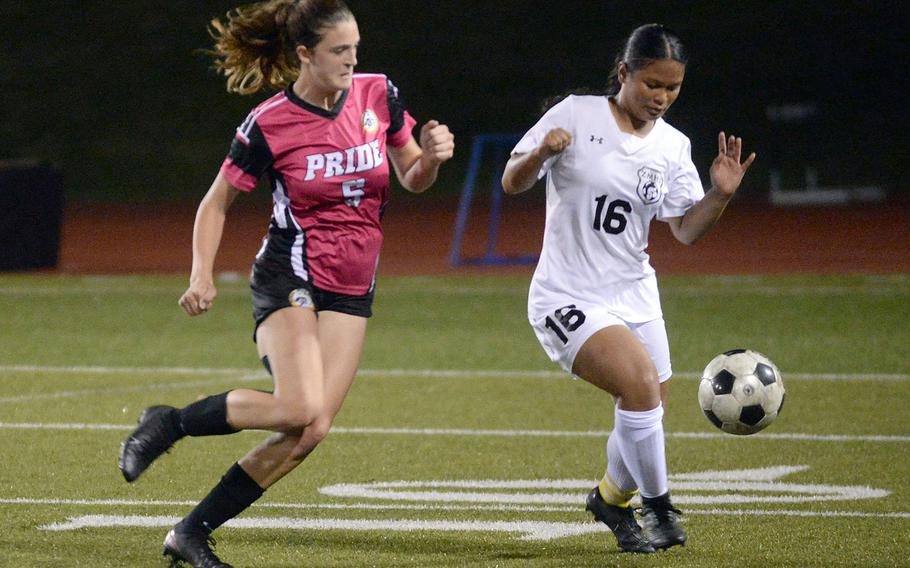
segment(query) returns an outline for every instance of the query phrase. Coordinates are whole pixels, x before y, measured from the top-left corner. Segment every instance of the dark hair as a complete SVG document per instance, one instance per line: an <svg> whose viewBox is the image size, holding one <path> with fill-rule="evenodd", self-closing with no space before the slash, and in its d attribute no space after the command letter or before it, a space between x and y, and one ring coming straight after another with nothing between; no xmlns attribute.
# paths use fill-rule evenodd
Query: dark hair
<svg viewBox="0 0 910 568"><path fill-rule="evenodd" d="M214 50L207 52L215 58L215 68L226 76L228 91L251 95L265 87L280 89L293 82L298 77L300 64L295 48L301 44L310 50L322 40L324 29L354 17L343 0L271 0L237 8L228 12L226 23L217 18L210 22L209 31L215 42Z"/></svg>
<svg viewBox="0 0 910 568"><path fill-rule="evenodd" d="M616 57L612 71L607 80L606 94L613 95L618 93L621 87L618 77L619 63L624 63L629 72L633 73L647 66L651 61L670 59L686 65L688 61L688 53L678 37L674 32L663 26L655 23L641 26L635 29L627 39L622 50Z"/></svg>
<svg viewBox="0 0 910 568"><path fill-rule="evenodd" d="M601 88L586 87L574 89L560 95L548 98L544 103L543 110L547 110L571 94L588 95L604 95L609 96L616 95L619 91L621 86L618 76L619 64L624 63L628 71L633 73L645 67L655 60L671 59L686 65L688 61L688 54L677 34L663 25L653 23L640 26L632 31L624 43L623 48L617 54L605 87Z"/></svg>

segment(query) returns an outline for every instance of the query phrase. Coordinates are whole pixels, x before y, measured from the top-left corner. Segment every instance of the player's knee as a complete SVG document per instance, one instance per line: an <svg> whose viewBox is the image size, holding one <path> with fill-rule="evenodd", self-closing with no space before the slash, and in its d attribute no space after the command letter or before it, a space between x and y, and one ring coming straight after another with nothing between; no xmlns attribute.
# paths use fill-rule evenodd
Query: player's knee
<svg viewBox="0 0 910 568"><path fill-rule="evenodd" d="M327 436L330 430L331 424L331 420L317 419L306 428L295 446L291 451L289 457L291 461L298 462L303 461Z"/></svg>
<svg viewBox="0 0 910 568"><path fill-rule="evenodd" d="M654 394L659 400L660 394L660 382L658 372L653 368L643 370L639 373L638 380L648 392Z"/></svg>
<svg viewBox="0 0 910 568"><path fill-rule="evenodd" d="M304 433L314 444L319 444L327 437L330 431L332 423L330 419L318 419L309 425Z"/></svg>
<svg viewBox="0 0 910 568"><path fill-rule="evenodd" d="M305 432L315 422L322 411L322 401L310 399L305 401L284 402L280 406L279 412L280 416L279 421L280 425L279 430L286 433L296 433Z"/></svg>
<svg viewBox="0 0 910 568"><path fill-rule="evenodd" d="M624 382L622 391L618 393L617 400L621 408L627 410L649 410L660 404L661 398L659 377L655 369L642 368L630 374L629 379Z"/></svg>

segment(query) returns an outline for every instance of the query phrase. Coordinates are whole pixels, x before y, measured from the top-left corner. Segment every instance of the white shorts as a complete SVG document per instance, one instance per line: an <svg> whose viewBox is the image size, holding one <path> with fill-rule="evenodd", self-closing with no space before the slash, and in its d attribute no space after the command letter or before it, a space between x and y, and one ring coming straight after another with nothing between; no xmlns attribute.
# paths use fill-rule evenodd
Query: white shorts
<svg viewBox="0 0 910 568"><path fill-rule="evenodd" d="M664 319L660 317L643 323L634 323L625 321L604 307L586 306L580 303L573 303L554 310L530 322L540 343L548 356L564 370L571 374L574 360L582 346L594 333L609 326L618 325L626 326L643 344L650 356L657 370L660 383L668 380L672 374L668 341Z"/></svg>

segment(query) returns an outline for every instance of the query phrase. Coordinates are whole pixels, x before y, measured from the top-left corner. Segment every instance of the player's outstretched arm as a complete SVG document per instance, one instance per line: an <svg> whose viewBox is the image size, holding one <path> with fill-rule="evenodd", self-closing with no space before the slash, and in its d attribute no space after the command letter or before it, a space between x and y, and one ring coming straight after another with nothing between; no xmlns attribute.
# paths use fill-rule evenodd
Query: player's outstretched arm
<svg viewBox="0 0 910 568"><path fill-rule="evenodd" d="M756 153L751 153L745 161L741 163L742 147L742 139L734 136L727 137L721 131L718 136L718 154L715 158L710 169L710 175L712 186L703 199L689 209L684 216L668 219L672 231L677 240L685 244L694 244L712 228L723 212L726 206L739 187L746 172L756 158Z"/></svg>
<svg viewBox="0 0 910 568"><path fill-rule="evenodd" d="M419 145L414 139L401 148L389 148L389 155L399 181L404 188L414 193L420 193L432 186L436 179L440 165L452 158L454 151L454 136L449 130L447 126L435 120L430 120L421 128Z"/></svg>
<svg viewBox="0 0 910 568"><path fill-rule="evenodd" d="M509 194L519 193L530 189L538 179L539 172L545 161L551 157L562 153L572 143L572 137L569 132L561 128L556 128L549 131L542 142L532 151L522 154L515 154L509 160L505 168L502 179L502 185L505 192Z"/></svg>
<svg viewBox="0 0 910 568"><path fill-rule="evenodd" d="M239 192L219 173L198 208L194 226L193 239L193 261L189 287L177 303L190 317L205 313L212 305L217 294L213 279L214 262L221 240L227 211Z"/></svg>

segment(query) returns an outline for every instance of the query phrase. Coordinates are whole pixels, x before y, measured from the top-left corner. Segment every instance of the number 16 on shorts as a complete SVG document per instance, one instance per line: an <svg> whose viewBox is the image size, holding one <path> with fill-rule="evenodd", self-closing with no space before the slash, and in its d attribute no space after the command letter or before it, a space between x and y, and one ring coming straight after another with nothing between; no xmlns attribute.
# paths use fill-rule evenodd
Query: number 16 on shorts
<svg viewBox="0 0 910 568"><path fill-rule="evenodd" d="M545 327L557 336L564 345L568 343L567 332L573 332L585 322L585 315L581 310L577 309L575 304L571 304L557 309L553 312L553 316L546 316L545 321Z"/></svg>
<svg viewBox="0 0 910 568"><path fill-rule="evenodd" d="M549 312L533 321L532 326L539 342L551 360L556 363L567 372L571 374L574 358L580 346L586 339L590 331L586 327L583 331L579 329L588 318L582 310L578 309L577 304L570 304Z"/></svg>

